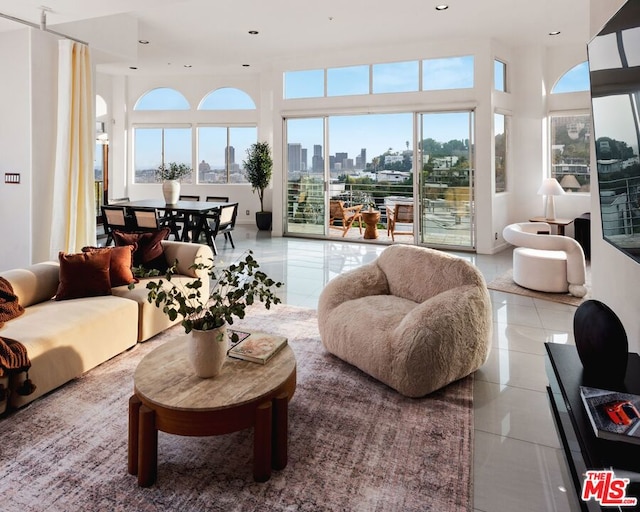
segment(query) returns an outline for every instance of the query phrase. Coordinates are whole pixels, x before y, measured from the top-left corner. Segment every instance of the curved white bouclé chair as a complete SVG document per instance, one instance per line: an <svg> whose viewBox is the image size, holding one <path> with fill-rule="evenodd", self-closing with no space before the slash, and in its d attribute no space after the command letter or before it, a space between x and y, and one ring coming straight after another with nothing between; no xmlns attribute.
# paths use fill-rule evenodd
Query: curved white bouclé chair
<svg viewBox="0 0 640 512"><path fill-rule="evenodd" d="M572 238L565 236L546 234L550 232L550 225L543 222L525 222L507 225L503 231L504 240L517 247L513 253L513 278L515 283L523 287L538 291L556 293L564 293L569 292L572 296L581 297L586 296L587 290L585 285L586 277L586 269L584 253L579 243Z"/></svg>

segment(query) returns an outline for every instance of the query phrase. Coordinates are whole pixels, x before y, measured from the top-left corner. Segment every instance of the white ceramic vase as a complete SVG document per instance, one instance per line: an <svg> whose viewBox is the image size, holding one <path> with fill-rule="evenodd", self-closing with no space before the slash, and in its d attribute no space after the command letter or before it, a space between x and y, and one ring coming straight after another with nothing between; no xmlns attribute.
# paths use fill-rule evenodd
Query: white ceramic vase
<svg viewBox="0 0 640 512"><path fill-rule="evenodd" d="M226 359L228 346L227 329L226 324L221 327L210 330L193 330L188 334L187 349L187 357L197 376L203 378L209 378L214 377L220 373Z"/></svg>
<svg viewBox="0 0 640 512"><path fill-rule="evenodd" d="M167 204L173 204L177 203L180 193L180 182L176 180L167 180L163 182L162 189L166 205Z"/></svg>

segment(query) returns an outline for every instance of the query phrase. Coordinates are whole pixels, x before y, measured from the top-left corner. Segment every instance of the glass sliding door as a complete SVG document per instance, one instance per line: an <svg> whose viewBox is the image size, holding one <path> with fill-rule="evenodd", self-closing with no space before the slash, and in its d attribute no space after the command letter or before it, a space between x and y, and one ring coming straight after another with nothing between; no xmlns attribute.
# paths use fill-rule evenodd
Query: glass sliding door
<svg viewBox="0 0 640 512"><path fill-rule="evenodd" d="M285 232L293 234L304 234L325 235L325 194L326 186L324 153L325 141L325 117L317 118L291 119L285 119L286 140L285 153L285 163L287 169L286 196L286 219Z"/></svg>
<svg viewBox="0 0 640 512"><path fill-rule="evenodd" d="M459 112L439 112L419 114L419 133L420 141L418 153L423 169L419 177L420 231L420 242L428 246L468 249L475 249L474 208L474 138L473 134L474 118L473 110Z"/></svg>
<svg viewBox="0 0 640 512"><path fill-rule="evenodd" d="M339 210L335 209L336 201L341 201L342 207L368 209L370 205L380 212L379 228L386 238L387 211L399 202L413 204L413 113L393 113L387 114L337 115L328 117L329 202L333 202L334 208L328 210L329 237L360 239L364 238L357 221L345 232L342 219L338 217ZM414 242L413 225L409 222L397 225L398 240L410 243Z"/></svg>

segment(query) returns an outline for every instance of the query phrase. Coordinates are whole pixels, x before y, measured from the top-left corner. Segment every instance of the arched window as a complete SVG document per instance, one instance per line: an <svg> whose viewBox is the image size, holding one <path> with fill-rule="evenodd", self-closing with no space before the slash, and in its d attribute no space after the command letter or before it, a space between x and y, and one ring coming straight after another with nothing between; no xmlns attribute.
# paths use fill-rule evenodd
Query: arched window
<svg viewBox="0 0 640 512"><path fill-rule="evenodd" d="M252 110L256 109L256 105L250 96L240 89L227 87L218 89L209 93L202 101L198 110Z"/></svg>
<svg viewBox="0 0 640 512"><path fill-rule="evenodd" d="M156 88L146 93L139 98L134 107L134 110L190 110L189 102L186 99L181 93L171 88Z"/></svg>
<svg viewBox="0 0 640 512"><path fill-rule="evenodd" d="M584 91L588 91L590 86L588 63L584 61L566 72L556 83L551 92L552 94L559 93L575 92Z"/></svg>

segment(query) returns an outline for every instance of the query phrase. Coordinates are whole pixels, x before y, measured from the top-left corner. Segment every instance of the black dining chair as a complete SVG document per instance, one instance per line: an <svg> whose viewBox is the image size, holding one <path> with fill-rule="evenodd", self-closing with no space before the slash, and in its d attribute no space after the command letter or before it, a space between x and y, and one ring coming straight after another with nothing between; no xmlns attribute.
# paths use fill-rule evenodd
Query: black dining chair
<svg viewBox="0 0 640 512"><path fill-rule="evenodd" d="M206 196L206 201L209 202L215 202L228 203L229 201L229 197L227 196Z"/></svg>
<svg viewBox="0 0 640 512"><path fill-rule="evenodd" d="M101 205L103 227L107 238L105 245L108 246L114 242L113 237L113 230L130 231L134 228L134 224L128 215L125 207L114 205Z"/></svg>
<svg viewBox="0 0 640 512"><path fill-rule="evenodd" d="M159 209L141 209L131 208L131 210L135 227L135 231L156 231L164 227L168 227L170 230L170 234L174 235L175 240L180 240L180 234L176 226L172 223L167 221L168 218L162 216Z"/></svg>
<svg viewBox="0 0 640 512"><path fill-rule="evenodd" d="M193 219L185 214L168 211L166 211L164 217L167 221L167 224L172 226L177 230L182 229L182 239L187 240L188 234L193 231L197 222L197 219ZM185 201L200 202L200 196L196 195L179 195L179 201Z"/></svg>
<svg viewBox="0 0 640 512"><path fill-rule="evenodd" d="M230 204L222 206L216 214L211 216L213 219L207 219L211 228L214 245L213 249L215 254L218 254L215 246L215 239L218 233L223 233L225 240L228 240L233 248L235 247L231 234L235 226L238 208L238 203L230 203Z"/></svg>

